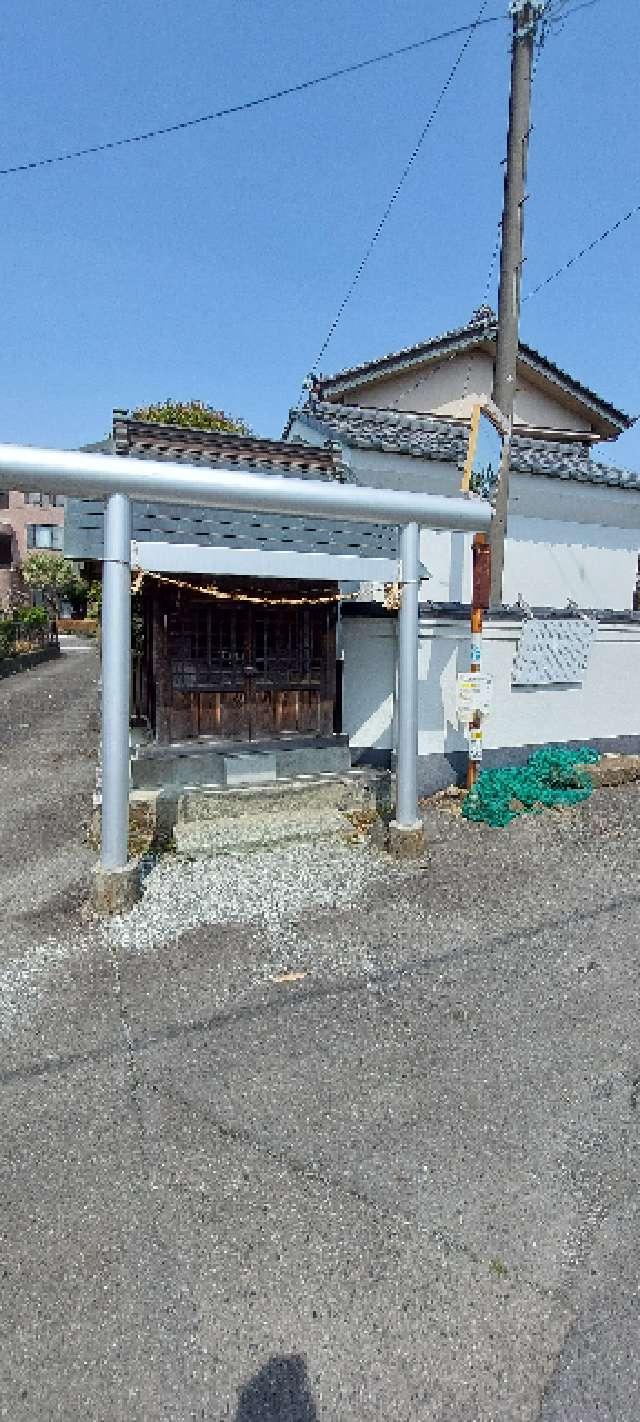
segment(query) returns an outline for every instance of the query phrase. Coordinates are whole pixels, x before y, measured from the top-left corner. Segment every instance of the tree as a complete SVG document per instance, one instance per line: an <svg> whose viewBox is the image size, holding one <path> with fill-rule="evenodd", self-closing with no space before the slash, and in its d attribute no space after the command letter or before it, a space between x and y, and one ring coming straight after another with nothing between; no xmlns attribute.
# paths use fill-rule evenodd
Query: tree
<svg viewBox="0 0 640 1422"><path fill-rule="evenodd" d="M184 402L168 399L163 402L139 407L133 411L133 418L150 422L245 435L251 434L250 428L241 420L214 408L201 400L192 400Z"/></svg>
<svg viewBox="0 0 640 1422"><path fill-rule="evenodd" d="M23 580L32 590L41 592L52 613L57 614L62 600L68 601L73 605L82 604L86 599L87 585L77 572L73 563L62 555L52 552L38 552L27 555L21 568Z"/></svg>

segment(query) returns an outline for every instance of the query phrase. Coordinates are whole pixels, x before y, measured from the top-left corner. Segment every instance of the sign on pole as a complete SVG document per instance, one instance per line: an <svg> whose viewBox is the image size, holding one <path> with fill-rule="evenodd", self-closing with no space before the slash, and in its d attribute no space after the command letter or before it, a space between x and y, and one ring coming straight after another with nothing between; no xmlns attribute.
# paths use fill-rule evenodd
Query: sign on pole
<svg viewBox="0 0 640 1422"><path fill-rule="evenodd" d="M457 720L462 723L469 723L476 714L486 715L490 709L492 696L492 676L476 671L458 673L456 688L456 700Z"/></svg>

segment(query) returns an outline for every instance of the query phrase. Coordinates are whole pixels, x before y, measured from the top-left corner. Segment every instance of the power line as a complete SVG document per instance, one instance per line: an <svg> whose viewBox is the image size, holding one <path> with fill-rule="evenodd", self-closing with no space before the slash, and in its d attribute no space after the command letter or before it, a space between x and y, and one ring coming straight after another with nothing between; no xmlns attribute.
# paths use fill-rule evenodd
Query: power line
<svg viewBox="0 0 640 1422"><path fill-rule="evenodd" d="M640 212L640 203L628 211L587 245L577 252L562 265L540 282L523 297L523 301L527 301L562 275Z"/></svg>
<svg viewBox="0 0 640 1422"><path fill-rule="evenodd" d="M153 140L204 125L219 119L247 111L312 88L464 33L472 34L479 26L506 21L508 17L503 13L485 17L467 25L462 25L342 67L241 103L143 132L25 162L15 164L0 169L0 177L39 169L124 147Z"/></svg>
<svg viewBox="0 0 640 1422"><path fill-rule="evenodd" d="M487 23L482 18L488 0L483 0L479 13L472 25L465 27L468 32L457 57L449 73L409 158L403 169L399 180L371 237L353 277L341 301L325 338L308 375L313 376L319 369L320 363L329 345L378 240L428 133L476 31L482 23Z"/></svg>
<svg viewBox="0 0 640 1422"><path fill-rule="evenodd" d="M557 0L557 4L552 4L549 10L549 14L552 19L559 18L563 21L572 15L587 8L591 8L602 1L600 0L583 0L564 12L563 7L567 0Z"/></svg>
<svg viewBox="0 0 640 1422"><path fill-rule="evenodd" d="M570 0L547 0L540 18L540 23L537 41L535 65L549 36L556 37L563 32L567 20L579 12L593 7L601 2L601 0L580 0L580 3L575 4L569 9L565 9Z"/></svg>

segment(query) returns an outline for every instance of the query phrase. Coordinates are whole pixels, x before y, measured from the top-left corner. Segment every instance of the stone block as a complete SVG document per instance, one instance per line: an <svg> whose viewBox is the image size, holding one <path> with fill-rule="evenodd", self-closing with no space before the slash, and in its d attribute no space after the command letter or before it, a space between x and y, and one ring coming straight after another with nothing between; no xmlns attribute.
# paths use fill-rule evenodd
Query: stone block
<svg viewBox="0 0 640 1422"><path fill-rule="evenodd" d="M263 785L228 787L197 787L185 790L178 803L178 827L188 821L227 821L254 819L302 817L335 809L345 809L362 800L364 778L356 772L348 776L327 775L322 777L302 776L290 781L277 781Z"/></svg>
<svg viewBox="0 0 640 1422"><path fill-rule="evenodd" d="M226 787L245 785L250 786L276 782L276 757L274 753L259 752L254 754L248 753L233 754L223 757L223 781Z"/></svg>
<svg viewBox="0 0 640 1422"><path fill-rule="evenodd" d="M393 819L389 824L386 845L388 852L396 858L401 859L419 858L423 855L425 847L424 827L421 820L410 826L400 825Z"/></svg>
<svg viewBox="0 0 640 1422"><path fill-rule="evenodd" d="M138 860L133 860L121 869L106 869L100 864L93 870L93 879L90 897L90 907L97 915L109 915L125 912L135 904L141 895L141 881Z"/></svg>
<svg viewBox="0 0 640 1422"><path fill-rule="evenodd" d="M609 787L630 783L640 780L640 755L611 754L603 756L599 762L582 767L590 777L594 788Z"/></svg>
<svg viewBox="0 0 640 1422"><path fill-rule="evenodd" d="M169 792L133 790L129 796L129 856L134 858L153 849L161 848L171 844L177 813L178 796ZM87 838L91 847L99 851L101 840L101 797L97 794L89 824Z"/></svg>

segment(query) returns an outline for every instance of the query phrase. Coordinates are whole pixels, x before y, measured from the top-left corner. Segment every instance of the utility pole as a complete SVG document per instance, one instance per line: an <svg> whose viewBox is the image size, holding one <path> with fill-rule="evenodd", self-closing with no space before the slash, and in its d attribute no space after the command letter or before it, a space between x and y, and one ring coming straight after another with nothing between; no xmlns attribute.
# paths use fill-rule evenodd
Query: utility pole
<svg viewBox="0 0 640 1422"><path fill-rule="evenodd" d="M505 439L491 535L491 607L501 606L504 560L504 548L508 513L510 440L515 396L519 327L521 274L523 255L524 205L526 195L526 177L530 120L532 68L536 26L545 8L544 0L511 0L512 43L508 141L504 185L498 311L497 342L492 397L508 421L509 433Z"/></svg>

